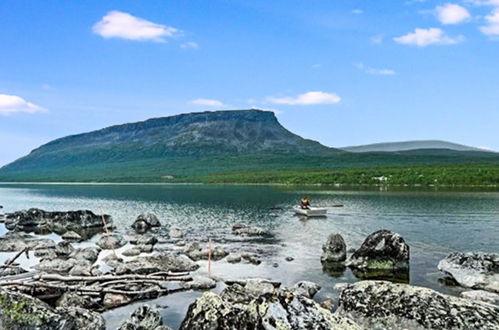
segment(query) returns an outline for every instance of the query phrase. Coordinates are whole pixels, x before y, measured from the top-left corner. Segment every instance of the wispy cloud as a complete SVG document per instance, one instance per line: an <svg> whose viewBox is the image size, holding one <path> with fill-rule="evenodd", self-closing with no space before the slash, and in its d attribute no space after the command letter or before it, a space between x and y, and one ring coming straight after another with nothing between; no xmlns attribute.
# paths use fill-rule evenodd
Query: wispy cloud
<svg viewBox="0 0 499 330"><path fill-rule="evenodd" d="M127 13L118 11L111 11L105 15L102 19L93 26L93 32L105 38L119 38L140 41L164 42L166 37L173 37L181 32L178 29L160 24L154 23Z"/></svg>
<svg viewBox="0 0 499 330"><path fill-rule="evenodd" d="M471 17L471 15L467 9L457 4L447 3L441 6L437 6L435 10L435 14L440 22L445 25L462 23L468 21Z"/></svg>
<svg viewBox="0 0 499 330"><path fill-rule="evenodd" d="M416 28L414 32L398 37L394 38L394 41L401 44L410 45L420 47L425 47L432 44L449 45L456 44L464 41L464 36L450 37L446 35L444 31L438 28L427 28L429 29Z"/></svg>
<svg viewBox="0 0 499 330"><path fill-rule="evenodd" d="M363 10L359 9L354 9L353 8L352 13L358 15L363 14Z"/></svg>
<svg viewBox="0 0 499 330"><path fill-rule="evenodd" d="M487 23L486 25L480 27L480 31L485 34L489 36L499 36L499 9L495 9L491 14L486 16L485 19Z"/></svg>
<svg viewBox="0 0 499 330"><path fill-rule="evenodd" d="M340 102L341 98L337 94L324 92L320 91L311 91L306 93L300 94L294 97L268 97L267 100L268 102L276 104L291 105L306 105L329 104L335 104Z"/></svg>
<svg viewBox="0 0 499 330"><path fill-rule="evenodd" d="M190 101L192 104L199 105L208 106L219 107L224 106L224 103L218 100L212 99L204 99L200 98L202 99L197 99Z"/></svg>
<svg viewBox="0 0 499 330"><path fill-rule="evenodd" d="M47 110L41 107L29 102L18 96L4 94L0 94L0 115L8 115L21 112L26 113L46 112Z"/></svg>
<svg viewBox="0 0 499 330"><path fill-rule="evenodd" d="M181 48L186 49L198 49L199 47L199 46L196 42L190 41L188 42L182 43L180 46Z"/></svg>
<svg viewBox="0 0 499 330"><path fill-rule="evenodd" d="M396 73L394 70L390 69L383 69L373 68L365 65L361 62L355 64L355 67L360 70L366 73L374 75L396 75Z"/></svg>

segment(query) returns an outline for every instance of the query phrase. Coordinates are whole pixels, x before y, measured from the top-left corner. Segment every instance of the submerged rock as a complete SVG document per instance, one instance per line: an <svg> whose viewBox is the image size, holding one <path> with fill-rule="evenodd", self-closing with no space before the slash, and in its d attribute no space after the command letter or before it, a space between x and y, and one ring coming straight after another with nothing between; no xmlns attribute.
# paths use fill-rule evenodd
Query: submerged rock
<svg viewBox="0 0 499 330"><path fill-rule="evenodd" d="M321 256L321 262L325 263L338 262L342 262L346 260L346 244L343 238L340 234L331 234L322 248L323 252Z"/></svg>
<svg viewBox="0 0 499 330"><path fill-rule="evenodd" d="M373 233L367 237L359 249L355 251L347 262L347 266L359 270L355 275L364 278L383 276L391 277L392 276L401 277L408 276L410 251L408 246L400 235L387 230L380 230Z"/></svg>
<svg viewBox="0 0 499 330"><path fill-rule="evenodd" d="M112 227L112 218L108 215L97 215L88 210L84 210L61 212L58 211L54 212L45 211L40 209L33 208L31 209L6 214L5 226L10 230L17 230L26 232L45 233L55 232L61 234L70 231L80 232L86 229L93 228L97 228L104 229L104 221L107 227Z"/></svg>
<svg viewBox="0 0 499 330"><path fill-rule="evenodd" d="M349 286L343 290L340 296L338 315L348 315L367 328L386 329L398 329L402 328L415 329L499 329L499 309L493 305L477 302L442 294L431 289L403 284L399 284L383 281L360 281Z"/></svg>
<svg viewBox="0 0 499 330"><path fill-rule="evenodd" d="M234 224L232 227L232 233L236 235L247 236L263 236L268 234L266 231L261 228L257 227L250 226L246 224L242 223L237 223L239 224Z"/></svg>
<svg viewBox="0 0 499 330"><path fill-rule="evenodd" d="M210 291L206 292L192 304L190 305L186 316L181 325L181 329L215 329L219 330L240 329L336 329L360 329L354 322L344 317L336 316L330 311L321 307L318 303L302 295L298 295L286 289L275 289L271 284L262 282L248 282L245 287L235 284L225 289L221 296Z"/></svg>
<svg viewBox="0 0 499 330"><path fill-rule="evenodd" d="M191 244L186 248L186 254L194 260L207 260L210 252L208 248L201 248L200 243L195 242ZM219 260L225 257L230 254L223 247L219 246L214 246L211 250L211 256L212 260Z"/></svg>
<svg viewBox="0 0 499 330"><path fill-rule="evenodd" d="M161 316L157 308L147 305L142 305L135 310L130 316L117 330L155 330L163 324Z"/></svg>
<svg viewBox="0 0 499 330"><path fill-rule="evenodd" d="M185 232L181 229L177 227L171 227L169 233L170 238L183 238L185 236Z"/></svg>
<svg viewBox="0 0 499 330"><path fill-rule="evenodd" d="M486 290L488 291L499 292L499 253L489 253L475 252L461 253L457 252L450 254L444 259L439 262L438 267L439 270L450 276L461 286L469 288Z"/></svg>
<svg viewBox="0 0 499 330"><path fill-rule="evenodd" d="M100 248L105 249L117 249L125 245L126 245L127 242L121 234L117 233L104 233L100 238L98 242L96 243Z"/></svg>
<svg viewBox="0 0 499 330"><path fill-rule="evenodd" d="M40 300L24 294L4 290L0 288L0 325L1 329L18 330L80 330L84 329L105 330L105 324L101 315L91 311L77 307L63 307L53 308Z"/></svg>
<svg viewBox="0 0 499 330"><path fill-rule="evenodd" d="M213 288L216 286L216 281L208 277L204 276L196 275L195 277L194 275L192 281L183 282L182 281L181 286L186 289L199 290L205 290Z"/></svg>

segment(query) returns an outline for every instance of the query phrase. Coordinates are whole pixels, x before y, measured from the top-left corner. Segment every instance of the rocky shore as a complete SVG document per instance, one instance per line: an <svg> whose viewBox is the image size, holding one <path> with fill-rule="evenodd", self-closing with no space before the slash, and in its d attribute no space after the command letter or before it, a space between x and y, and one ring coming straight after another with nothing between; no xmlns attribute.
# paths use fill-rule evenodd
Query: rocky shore
<svg viewBox="0 0 499 330"><path fill-rule="evenodd" d="M161 317L160 306L149 305L146 301L165 295L174 295L180 292L201 291L201 295L191 301L181 325L181 329L465 329L499 329L499 254L474 252L452 252L437 265L443 277L454 284L468 289L459 297L443 294L431 289L409 285L410 246L401 235L387 230L379 230L367 236L359 248L349 248L346 240L339 233L332 233L324 243L320 260L325 270L341 272L349 268L360 281L334 286L340 297L336 300L320 298L321 286L305 279L287 287L273 279L240 277L236 279L217 278L202 270L200 266L222 260L233 267L246 264L257 268L265 259L265 254L254 251L229 249L223 240L199 241L181 228L172 227L151 213L138 215L131 228L123 232L116 230L111 215L99 215L89 211L47 212L38 208L6 214L1 220L9 231L0 240L0 251L15 253L0 269L0 329L107 329L101 312L142 301L118 329L170 329ZM264 239L273 233L243 223L236 223L226 230L236 239ZM24 269L17 259L24 254L31 254L37 262L33 269ZM39 235L49 233L58 235L56 240ZM293 262L293 257L284 261Z"/></svg>

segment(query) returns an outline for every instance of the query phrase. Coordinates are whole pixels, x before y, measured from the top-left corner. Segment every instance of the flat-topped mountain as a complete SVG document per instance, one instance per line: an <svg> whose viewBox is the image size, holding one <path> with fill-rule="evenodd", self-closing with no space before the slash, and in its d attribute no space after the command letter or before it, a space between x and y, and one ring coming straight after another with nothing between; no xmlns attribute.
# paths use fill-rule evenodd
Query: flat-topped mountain
<svg viewBox="0 0 499 330"><path fill-rule="evenodd" d="M356 146L352 146L341 148L343 150L351 152L393 152L413 150L422 149L446 149L458 151L478 151L483 152L487 150L455 143L445 141L437 140L415 140L413 141L391 142L378 143L363 145Z"/></svg>

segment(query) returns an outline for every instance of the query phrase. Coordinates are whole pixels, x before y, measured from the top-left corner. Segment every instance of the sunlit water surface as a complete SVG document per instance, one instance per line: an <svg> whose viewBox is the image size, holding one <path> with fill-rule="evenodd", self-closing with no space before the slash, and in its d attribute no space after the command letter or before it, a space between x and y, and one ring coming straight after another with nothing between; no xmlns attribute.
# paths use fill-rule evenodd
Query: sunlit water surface
<svg viewBox="0 0 499 330"><path fill-rule="evenodd" d="M187 240L207 241L209 236L232 251L251 251L261 254L263 263L257 266L244 263L232 265L222 260L212 264L213 275L223 278L264 277L282 281L284 285L291 285L300 280L311 280L324 287L315 298L319 301L328 298L337 298L338 293L333 290L334 283L358 281L349 270L338 274L323 270L320 259L322 245L330 233L341 233L350 249L358 247L368 234L380 229L389 229L402 235L411 248L410 283L432 288L445 293L458 294L462 289L446 286L438 280L443 276L437 270L437 262L453 251L476 251L499 252L499 191L483 192L431 191L341 190L336 188L269 186L150 185L20 185L0 184L0 205L4 206L3 213L35 207L47 210L69 210L84 209L111 214L118 231L130 234L130 226L140 213L154 212L164 225L180 227L188 232ZM178 328L188 306L201 293L197 292L186 292L158 298L150 302L161 306L165 324ZM327 218L307 219L296 217L291 209L304 194L312 195L312 204L329 208ZM272 233L272 238L260 240L241 239L232 235L229 227L239 221L264 228ZM109 330L116 328L140 302L104 313ZM202 266L199 272L206 273L206 262L199 262ZM0 254L0 262L13 254ZM168 230L165 226L159 232L166 237ZM34 261L24 260L25 265L31 266ZM223 290L223 284L219 284L215 291ZM286 256L294 258L291 262L285 261ZM0 235L6 231L0 226ZM342 203L344 207L331 207ZM57 240L56 234L49 237Z"/></svg>

